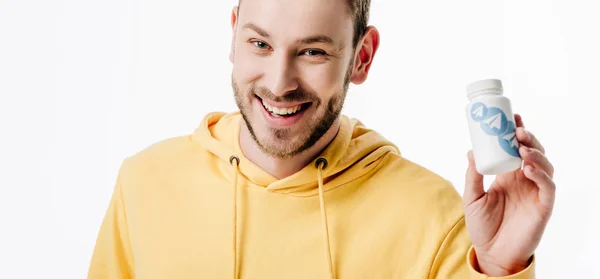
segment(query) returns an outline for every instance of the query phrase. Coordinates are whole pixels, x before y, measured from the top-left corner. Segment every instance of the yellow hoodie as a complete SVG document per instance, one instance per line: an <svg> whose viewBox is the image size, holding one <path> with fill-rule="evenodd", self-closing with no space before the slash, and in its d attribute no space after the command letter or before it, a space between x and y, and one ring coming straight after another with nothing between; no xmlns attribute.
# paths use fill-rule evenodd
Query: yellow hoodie
<svg viewBox="0 0 600 279"><path fill-rule="evenodd" d="M465 226L461 197L447 180L402 157L394 145L375 132L364 127L359 121L343 116L340 129L334 141L310 164L295 174L280 180L273 177L244 157L239 145L240 113L214 113L207 116L193 134L164 140L124 160L119 173L113 196L98 237L88 274L89 279L141 278L145 279L174 278L343 278L489 278L473 269L474 253ZM502 278L534 278L533 262L528 268L518 274Z"/></svg>

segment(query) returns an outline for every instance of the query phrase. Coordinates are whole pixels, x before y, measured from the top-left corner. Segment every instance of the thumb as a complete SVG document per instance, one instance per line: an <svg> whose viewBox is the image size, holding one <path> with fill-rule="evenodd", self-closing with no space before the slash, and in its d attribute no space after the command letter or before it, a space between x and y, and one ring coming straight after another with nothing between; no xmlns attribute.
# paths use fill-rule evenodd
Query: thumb
<svg viewBox="0 0 600 279"><path fill-rule="evenodd" d="M485 194L483 180L484 176L477 171L473 155L473 151L471 149L467 155L469 164L466 175L466 179L463 197L463 202L465 206L470 204L480 199Z"/></svg>

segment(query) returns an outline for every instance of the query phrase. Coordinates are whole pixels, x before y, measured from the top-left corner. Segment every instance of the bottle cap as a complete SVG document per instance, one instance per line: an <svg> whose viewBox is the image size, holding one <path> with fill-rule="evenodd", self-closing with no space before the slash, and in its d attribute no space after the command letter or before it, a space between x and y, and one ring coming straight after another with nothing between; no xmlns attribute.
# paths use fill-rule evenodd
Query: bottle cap
<svg viewBox="0 0 600 279"><path fill-rule="evenodd" d="M491 93L493 92L503 94L503 88L501 80L497 79L485 79L487 80L482 80L474 82L470 84L466 87L467 93L467 97L471 98L482 93Z"/></svg>

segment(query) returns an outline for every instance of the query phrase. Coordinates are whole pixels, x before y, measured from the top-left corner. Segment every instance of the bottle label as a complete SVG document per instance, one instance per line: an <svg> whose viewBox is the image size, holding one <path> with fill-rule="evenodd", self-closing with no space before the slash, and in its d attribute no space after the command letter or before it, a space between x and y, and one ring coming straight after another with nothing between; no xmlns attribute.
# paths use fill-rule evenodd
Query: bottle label
<svg viewBox="0 0 600 279"><path fill-rule="evenodd" d="M499 108L495 107L488 107L479 101L471 106L471 117L473 121L480 123L480 127L483 132L490 136L497 137L501 148L507 153L515 157L520 157L518 151L519 143L516 137L516 128L514 122L510 120L508 120L505 112Z"/></svg>

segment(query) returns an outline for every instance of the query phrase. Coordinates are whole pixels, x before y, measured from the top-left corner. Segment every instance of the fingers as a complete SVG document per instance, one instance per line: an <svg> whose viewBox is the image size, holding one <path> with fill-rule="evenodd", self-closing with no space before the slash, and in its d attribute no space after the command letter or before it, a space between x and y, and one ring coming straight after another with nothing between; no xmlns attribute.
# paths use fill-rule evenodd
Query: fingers
<svg viewBox="0 0 600 279"><path fill-rule="evenodd" d="M519 147L519 152L526 165L532 165L537 168L542 170L548 174L551 179L554 173L554 167L545 155L540 151L536 149L524 146Z"/></svg>
<svg viewBox="0 0 600 279"><path fill-rule="evenodd" d="M554 168L553 166L545 155L545 149L534 135L530 132L524 129L524 124L521 115L517 114L514 114L515 118L517 140L523 145L519 148L519 152L524 161L524 167L523 172L526 177L536 183L539 189L539 198L542 205L551 210L553 206L555 197L556 186L552 178L554 174Z"/></svg>
<svg viewBox="0 0 600 279"><path fill-rule="evenodd" d="M536 183L539 189L539 199L541 204L545 207L550 209L553 207L555 196L556 187L554 182L550 176L547 173L540 169L530 165L524 168L524 173L526 177Z"/></svg>
<svg viewBox="0 0 600 279"><path fill-rule="evenodd" d="M476 201L485 195L483 179L485 177L479 173L476 169L472 150L467 153L469 164L466 175L466 182L464 191L463 196L463 202L465 206L471 204Z"/></svg>
<svg viewBox="0 0 600 279"><path fill-rule="evenodd" d="M524 129L524 124L522 120L522 118L520 114L514 114L515 119L516 127L523 127Z"/></svg>
<svg viewBox="0 0 600 279"><path fill-rule="evenodd" d="M528 147L534 148L539 150L541 153L545 154L545 150L544 148L536 137L530 132L526 130L522 127L520 127L516 129L517 140L522 144Z"/></svg>

